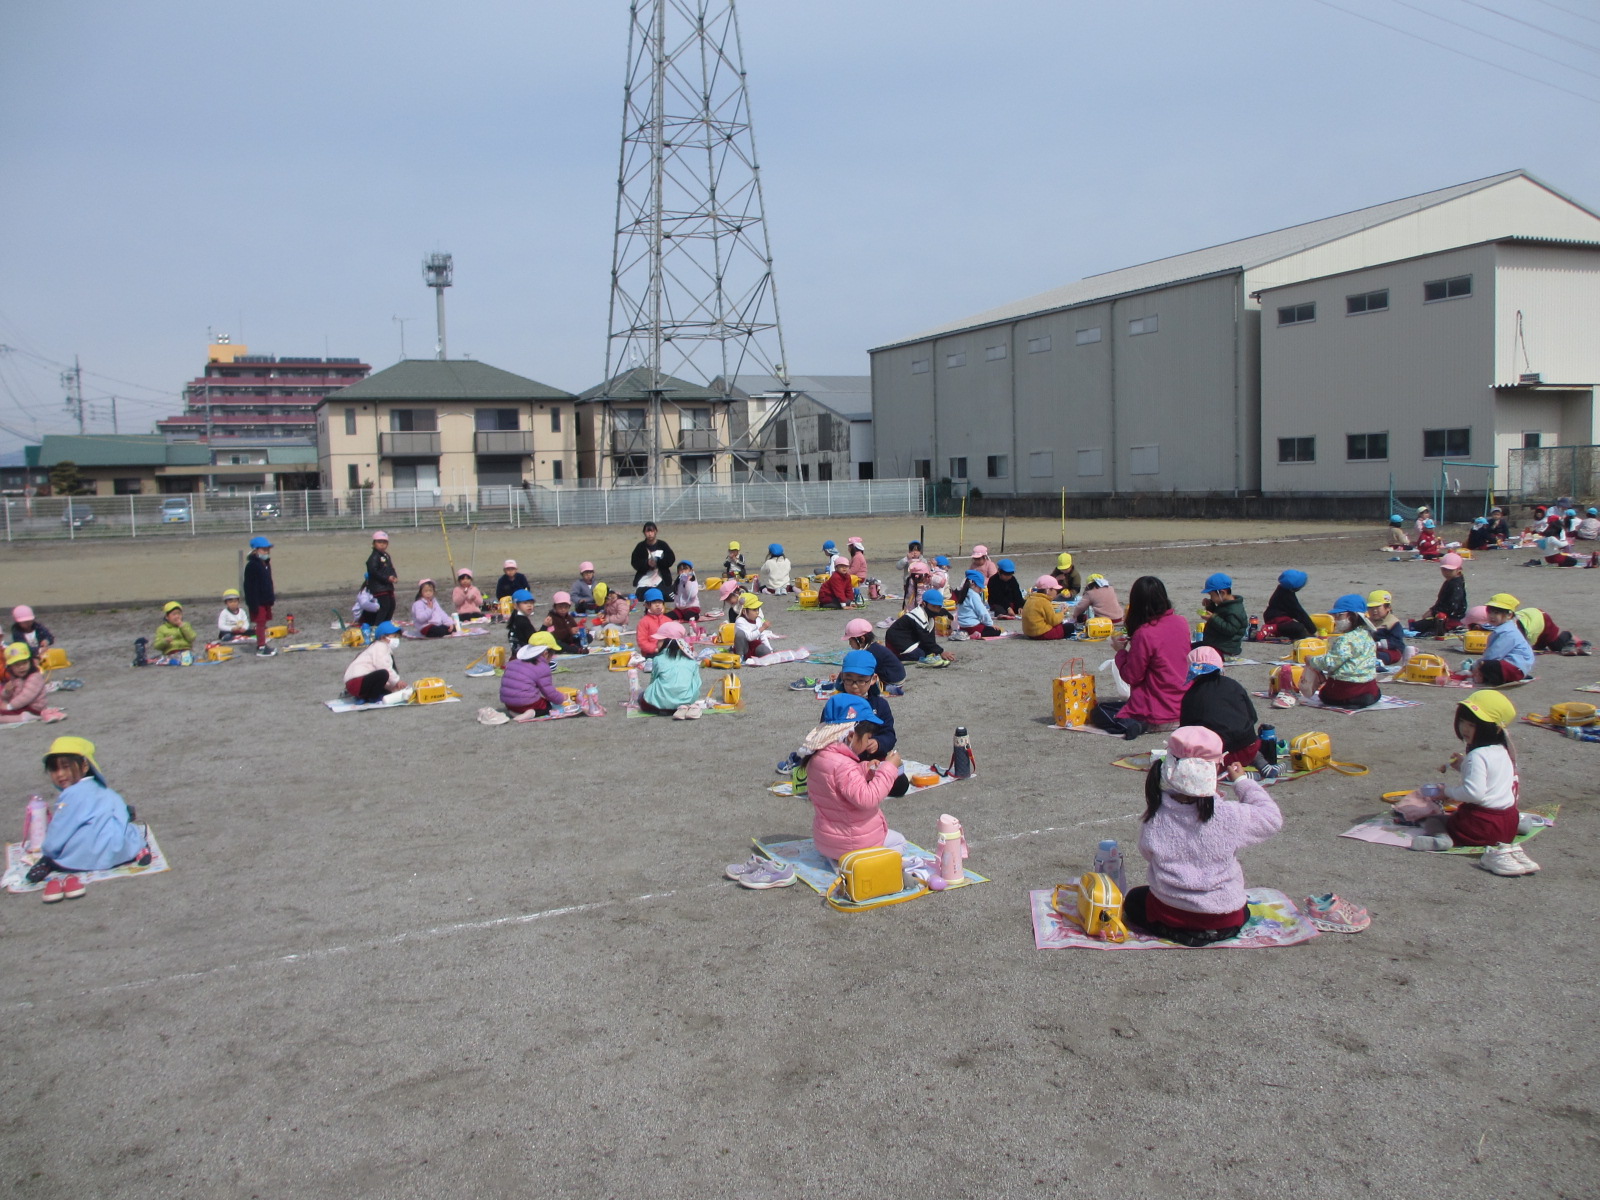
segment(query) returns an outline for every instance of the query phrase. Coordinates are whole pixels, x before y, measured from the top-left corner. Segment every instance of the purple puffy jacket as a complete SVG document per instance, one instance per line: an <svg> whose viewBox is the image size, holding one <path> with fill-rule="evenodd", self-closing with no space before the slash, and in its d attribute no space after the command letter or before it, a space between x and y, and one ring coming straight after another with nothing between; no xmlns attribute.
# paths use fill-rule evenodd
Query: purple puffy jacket
<svg viewBox="0 0 1600 1200"><path fill-rule="evenodd" d="M508 662L501 681L500 702L507 707L525 708L532 705L542 696L553 707L564 703L566 698L553 684L553 672L548 653L530 661L513 657Z"/></svg>

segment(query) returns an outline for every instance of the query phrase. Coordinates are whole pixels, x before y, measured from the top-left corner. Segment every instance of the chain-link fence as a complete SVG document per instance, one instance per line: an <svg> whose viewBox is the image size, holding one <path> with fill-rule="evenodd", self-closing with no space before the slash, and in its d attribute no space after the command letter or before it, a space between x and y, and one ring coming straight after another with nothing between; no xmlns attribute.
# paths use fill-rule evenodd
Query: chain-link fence
<svg viewBox="0 0 1600 1200"><path fill-rule="evenodd" d="M207 494L47 497L4 496L5 541L163 537L424 526L481 524L510 526L636 525L646 521L736 521L830 516L922 514L925 506L921 479L795 483L769 482L569 489L480 488L469 492L403 491L298 491L234 496Z"/></svg>
<svg viewBox="0 0 1600 1200"><path fill-rule="evenodd" d="M1546 500L1564 496L1590 500L1600 494L1600 445L1571 445L1549 447L1512 449L1509 453L1508 498Z"/></svg>

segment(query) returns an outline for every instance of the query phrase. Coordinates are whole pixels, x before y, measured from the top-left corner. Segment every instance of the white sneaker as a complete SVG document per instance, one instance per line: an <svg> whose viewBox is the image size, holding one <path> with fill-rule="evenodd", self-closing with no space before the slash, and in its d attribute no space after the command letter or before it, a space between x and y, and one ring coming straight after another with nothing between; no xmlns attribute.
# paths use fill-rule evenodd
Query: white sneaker
<svg viewBox="0 0 1600 1200"><path fill-rule="evenodd" d="M1292 693L1286 692L1280 692L1271 699L1271 707L1278 709L1287 709L1295 707L1297 702L1295 697Z"/></svg>
<svg viewBox="0 0 1600 1200"><path fill-rule="evenodd" d="M1511 847L1505 843L1486 848L1478 861L1478 867L1501 876L1518 876L1531 873L1511 852Z"/></svg>
<svg viewBox="0 0 1600 1200"><path fill-rule="evenodd" d="M1506 846L1509 855L1526 868L1526 873L1535 873L1542 869L1540 865L1530 858L1520 844L1511 843Z"/></svg>
<svg viewBox="0 0 1600 1200"><path fill-rule="evenodd" d="M696 720L700 719L704 712L706 706L704 701L699 701L685 706L679 711L683 720Z"/></svg>

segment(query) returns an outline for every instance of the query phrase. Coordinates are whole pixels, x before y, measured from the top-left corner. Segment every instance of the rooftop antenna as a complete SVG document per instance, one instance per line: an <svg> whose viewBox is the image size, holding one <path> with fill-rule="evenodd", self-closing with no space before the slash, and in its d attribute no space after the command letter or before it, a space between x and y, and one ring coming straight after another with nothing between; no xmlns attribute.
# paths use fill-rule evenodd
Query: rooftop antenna
<svg viewBox="0 0 1600 1200"><path fill-rule="evenodd" d="M735 379L741 372L766 373L788 382L758 162L734 0L636 0L631 6L604 388L637 363L651 414L649 482L662 481L661 408L673 375L732 399Z"/></svg>
<svg viewBox="0 0 1600 1200"><path fill-rule="evenodd" d="M423 265L426 285L436 291L437 329L436 357L440 362L447 359L444 289L453 285L453 257L449 254L436 252L428 256Z"/></svg>

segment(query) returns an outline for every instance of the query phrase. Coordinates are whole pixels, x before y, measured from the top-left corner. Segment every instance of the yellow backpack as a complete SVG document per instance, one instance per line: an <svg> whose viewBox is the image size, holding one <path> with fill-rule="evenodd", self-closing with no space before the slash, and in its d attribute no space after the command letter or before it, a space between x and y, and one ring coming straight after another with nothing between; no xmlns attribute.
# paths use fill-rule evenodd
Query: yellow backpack
<svg viewBox="0 0 1600 1200"><path fill-rule="evenodd" d="M1433 683L1441 682L1449 676L1449 666L1440 656L1429 653L1416 653L1406 662L1400 677L1410 682Z"/></svg>
<svg viewBox="0 0 1600 1200"><path fill-rule="evenodd" d="M839 874L824 897L829 906L840 911L857 911L886 904L903 902L921 894L923 889L902 896L896 894L905 890L904 865L899 851L888 847L875 847L848 852L839 861ZM836 892L843 892L843 899L835 899Z"/></svg>
<svg viewBox="0 0 1600 1200"><path fill-rule="evenodd" d="M1123 895L1114 880L1101 873L1089 872L1081 876L1075 888L1058 885L1052 894L1052 906L1056 911L1074 918L1086 935L1120 943L1126 939L1128 931L1123 919ZM1070 911L1062 907L1064 903L1072 905Z"/></svg>
<svg viewBox="0 0 1600 1200"><path fill-rule="evenodd" d="M1347 775L1366 775L1369 769L1362 765L1335 761L1332 757L1331 739L1326 732L1310 732L1295 736L1289 744L1291 768L1295 772L1309 772L1330 768Z"/></svg>
<svg viewBox="0 0 1600 1200"><path fill-rule="evenodd" d="M1085 625L1085 639L1091 641L1099 641L1109 639L1112 635L1115 623L1109 618L1096 616L1088 619Z"/></svg>
<svg viewBox="0 0 1600 1200"><path fill-rule="evenodd" d="M742 665L741 656L735 651L724 651L715 653L707 660L707 665L713 669L726 670L733 670Z"/></svg>

